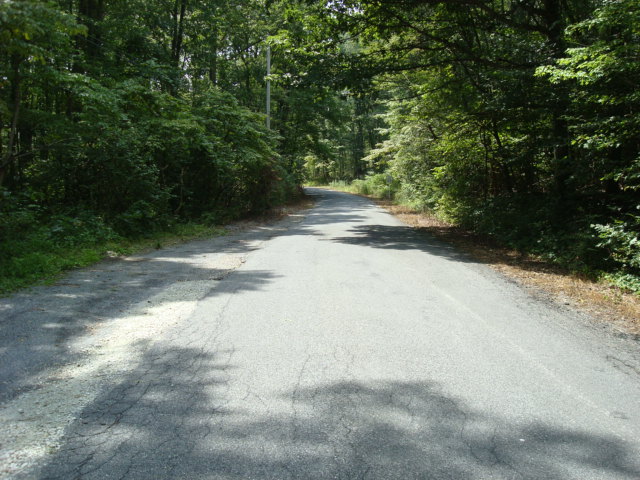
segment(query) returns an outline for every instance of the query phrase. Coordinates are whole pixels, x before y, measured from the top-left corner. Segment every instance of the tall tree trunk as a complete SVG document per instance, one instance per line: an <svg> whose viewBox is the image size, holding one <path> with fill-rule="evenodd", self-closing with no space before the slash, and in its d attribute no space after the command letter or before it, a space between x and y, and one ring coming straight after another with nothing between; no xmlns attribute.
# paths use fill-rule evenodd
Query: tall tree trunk
<svg viewBox="0 0 640 480"><path fill-rule="evenodd" d="M212 35L209 56L209 78L212 84L216 85L218 81L218 28L215 23L212 29Z"/></svg>
<svg viewBox="0 0 640 480"><path fill-rule="evenodd" d="M13 54L10 61L12 73L11 84L11 110L12 112L8 135L7 148L5 153L0 161L0 188L3 184L9 175L9 181L13 180L10 177L15 159L15 149L17 137L22 95L21 88L21 84L22 80L20 72L20 68L23 60L19 55Z"/></svg>
<svg viewBox="0 0 640 480"><path fill-rule="evenodd" d="M89 60L93 60L99 56L101 52L102 36L102 27L101 23L104 18L105 13L104 0L79 0L78 11L79 21L87 26L87 36L78 36L78 47L83 50Z"/></svg>
<svg viewBox="0 0 640 480"><path fill-rule="evenodd" d="M184 23L187 5L187 0L175 0L172 16L173 23L172 28L171 55L172 60L175 67L179 67L184 35Z"/></svg>
<svg viewBox="0 0 640 480"><path fill-rule="evenodd" d="M354 109L355 133L353 147L353 156L354 168L353 173L355 178L362 178L365 172L362 164L362 160L365 155L365 141L363 119L366 110L364 104L365 100L361 96L357 96L354 101L355 102Z"/></svg>
<svg viewBox="0 0 640 480"><path fill-rule="evenodd" d="M175 0L172 12L171 52L170 50L171 63L175 70L175 76L168 89L171 95L176 96L178 92L178 88L181 68L180 61L182 54L184 35L184 24L187 6L187 0Z"/></svg>
<svg viewBox="0 0 640 480"><path fill-rule="evenodd" d="M564 217L567 197L567 182L571 173L570 148L570 136L567 121L563 118L566 113L569 103L566 94L561 90L556 92L551 108L552 117L551 122L551 132L554 142L553 155L554 188L558 201L558 217ZM566 46L564 35L566 24L562 7L562 0L543 0L543 17L546 27L546 33L552 62L565 56ZM559 89L563 89L562 85L557 87Z"/></svg>

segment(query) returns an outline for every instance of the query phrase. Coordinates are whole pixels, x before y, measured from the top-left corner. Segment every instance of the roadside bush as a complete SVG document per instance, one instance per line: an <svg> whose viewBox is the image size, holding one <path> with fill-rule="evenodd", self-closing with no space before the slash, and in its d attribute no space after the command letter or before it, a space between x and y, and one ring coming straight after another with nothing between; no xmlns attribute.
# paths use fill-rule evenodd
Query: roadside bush
<svg viewBox="0 0 640 480"><path fill-rule="evenodd" d="M640 275L628 274L618 272L616 273L608 273L603 275L604 279L613 285L625 290L640 294Z"/></svg>
<svg viewBox="0 0 640 480"><path fill-rule="evenodd" d="M388 173L369 174L363 179L354 180L351 185L357 193L364 195L370 195L377 198L393 198L400 187L400 183L394 179L390 185L387 181Z"/></svg>
<svg viewBox="0 0 640 480"><path fill-rule="evenodd" d="M627 220L618 220L612 223L606 224L596 224L592 225L593 229L597 232L599 240L598 246L605 250L615 269L619 270L616 283L622 283L631 286L635 285L632 289L636 289L640 284L637 279L640 274L640 242L638 237L640 236L640 216L629 215Z"/></svg>
<svg viewBox="0 0 640 480"><path fill-rule="evenodd" d="M66 269L87 264L100 258L100 253L94 247L119 238L101 217L86 211L68 211L60 213L53 213L37 202L37 195L26 192L17 196L4 191L1 194L3 201L0 205L0 293L13 290L37 280L54 275Z"/></svg>
<svg viewBox="0 0 640 480"><path fill-rule="evenodd" d="M290 200L300 196L302 192L300 185L295 175L289 172L283 166L278 166L276 170L277 177L271 190L268 201L269 205L277 205L285 203Z"/></svg>
<svg viewBox="0 0 640 480"><path fill-rule="evenodd" d="M93 245L117 239L119 237L113 229L104 222L103 218L90 213L81 211L75 215L67 214L57 214L52 216L44 229L47 238L56 246L65 247L84 246Z"/></svg>

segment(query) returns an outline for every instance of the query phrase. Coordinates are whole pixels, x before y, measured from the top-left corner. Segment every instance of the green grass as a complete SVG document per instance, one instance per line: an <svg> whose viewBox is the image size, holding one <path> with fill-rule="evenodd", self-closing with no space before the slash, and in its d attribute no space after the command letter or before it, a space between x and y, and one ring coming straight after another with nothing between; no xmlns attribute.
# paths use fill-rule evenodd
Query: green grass
<svg viewBox="0 0 640 480"><path fill-rule="evenodd" d="M367 196L378 199L395 199L398 190L400 186L399 182L394 181L391 185L387 183L386 174L377 174L373 175L369 175L363 179L357 179L350 182L336 180L324 185L311 183L309 186L313 186L324 187L340 191Z"/></svg>
<svg viewBox="0 0 640 480"><path fill-rule="evenodd" d="M5 295L26 287L54 282L63 272L93 264L107 257L117 255L127 255L164 247L190 240L220 236L226 233L224 229L197 223L185 223L174 225L164 231L155 232L146 236L133 238L125 238L114 235L109 240L93 240L83 235L80 242L67 237L63 243L50 235L50 231L43 227L36 227L0 241L0 294Z"/></svg>
<svg viewBox="0 0 640 480"><path fill-rule="evenodd" d="M312 187L327 188L331 189L345 192L350 193L358 193L355 187L352 186L350 182L344 181L333 181L329 183L319 182L307 182L304 186Z"/></svg>

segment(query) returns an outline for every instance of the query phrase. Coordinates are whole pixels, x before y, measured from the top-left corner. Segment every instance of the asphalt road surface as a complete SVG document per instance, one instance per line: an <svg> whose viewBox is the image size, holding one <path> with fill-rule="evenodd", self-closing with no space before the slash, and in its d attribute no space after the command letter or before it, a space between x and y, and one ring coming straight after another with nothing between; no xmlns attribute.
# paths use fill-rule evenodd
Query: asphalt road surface
<svg viewBox="0 0 640 480"><path fill-rule="evenodd" d="M558 479L640 479L640 347L637 340L620 335L571 310L537 300L515 284L446 245L416 232L362 197L310 188L317 201L315 208L277 224L100 265L73 274L56 286L39 288L0 301L0 419L4 426L0 441L0 477L18 479Z"/></svg>

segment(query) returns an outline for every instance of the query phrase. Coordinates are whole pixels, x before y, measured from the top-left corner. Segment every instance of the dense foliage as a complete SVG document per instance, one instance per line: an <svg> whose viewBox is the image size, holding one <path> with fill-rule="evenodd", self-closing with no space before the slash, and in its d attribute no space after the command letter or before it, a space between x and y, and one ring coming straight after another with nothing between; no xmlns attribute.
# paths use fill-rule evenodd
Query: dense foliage
<svg viewBox="0 0 640 480"><path fill-rule="evenodd" d="M258 86L262 89L264 73L256 48L249 45L257 39L237 38L210 31L220 7L210 2L113 2L98 0L52 3L26 0L3 2L0 8L3 37L2 63L2 156L0 174L6 203L26 197L48 212L73 210L98 214L123 234L144 231L174 216L195 216L213 212L223 216L262 210L295 184L277 152L277 135L264 127L264 118L254 113ZM227 50L225 62L218 61L218 48ZM239 23L256 21L237 14L234 20ZM244 88L237 90L238 78L243 76Z"/></svg>
<svg viewBox="0 0 640 480"><path fill-rule="evenodd" d="M640 7L637 0L401 0L390 2L375 0L132 0L124 3L114 0L6 0L0 4L0 233L4 266L11 255L11 239L21 238L35 225L46 227L44 235L63 242L139 234L185 219L202 218L214 221L263 210L292 194L300 182L358 181L359 188L387 195L392 189L404 201L496 238L521 250L541 254L581 272L606 272L622 286L640 286L639 206L640 168ZM266 48L269 44L273 55L271 131L264 126Z"/></svg>
<svg viewBox="0 0 640 480"><path fill-rule="evenodd" d="M285 54L294 34L305 36L301 10L288 2L273 5L257 0L135 0L124 2L113 0L7 0L0 3L0 269L3 275L28 276L40 270L45 271L50 253L61 248L91 246L116 238L137 236L174 228L177 223L194 220L215 223L248 214L260 213L298 193L304 156L322 156L328 147L323 133L345 128L348 111L340 105L340 96L317 82L299 86L305 63ZM265 127L265 51L270 42L274 52L272 130Z"/></svg>
<svg viewBox="0 0 640 480"><path fill-rule="evenodd" d="M398 194L404 202L433 211L457 223L495 237L516 248L543 256L585 273L612 272L619 284L637 289L640 285L639 207L640 154L640 4L635 0L521 0L517 1L461 0L454 2L434 0L403 0L391 2L365 0L327 3L332 23L361 42L353 75L366 73L375 81L370 90L384 105L385 139L367 153L362 163L373 173L388 171L400 182ZM375 174L364 183L375 186Z"/></svg>

